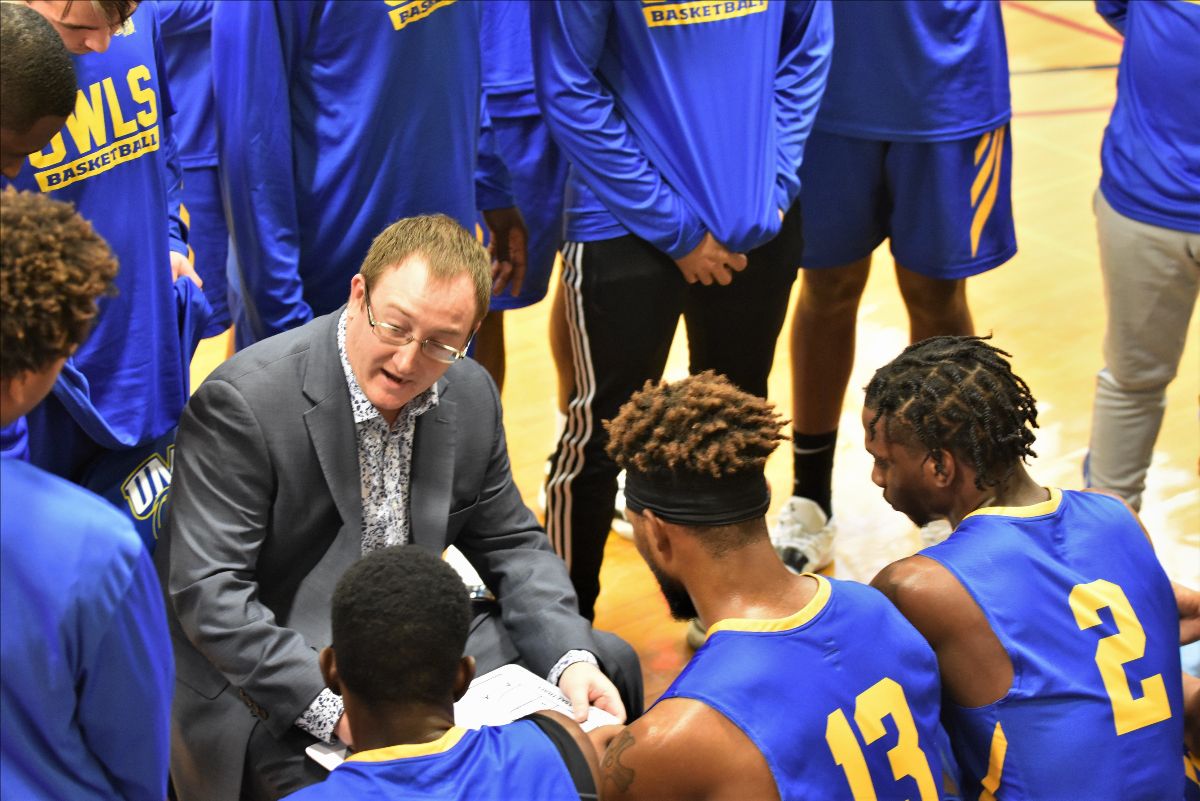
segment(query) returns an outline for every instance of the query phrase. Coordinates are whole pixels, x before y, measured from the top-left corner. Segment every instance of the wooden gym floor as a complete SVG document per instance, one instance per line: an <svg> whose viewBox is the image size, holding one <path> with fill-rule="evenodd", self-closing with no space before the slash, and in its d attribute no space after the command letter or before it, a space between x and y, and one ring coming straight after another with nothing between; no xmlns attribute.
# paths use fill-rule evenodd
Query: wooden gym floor
<svg viewBox="0 0 1200 801"><path fill-rule="evenodd" d="M1092 2L1030 2L1007 0L1003 4L1012 72L1014 168L1013 198L1019 253L1010 263L969 281L969 296L978 332L993 331L997 345L1013 353L1015 371L1027 380L1039 402L1038 457L1030 471L1042 484L1079 489L1090 424L1094 375L1100 367L1105 314L1091 202L1100 175L1099 146L1112 104L1121 40L1094 11ZM875 368L892 359L907 343L907 323L885 246L879 250L859 315L857 359L843 414L835 463L834 504L839 533L831 575L867 581L886 563L916 551L920 542L910 521L889 508L869 477L871 463L861 444L861 389ZM1200 587L1200 424L1200 337L1194 316L1180 373L1168 392L1168 405L1145 495L1141 516L1172 579ZM547 342L549 303L507 313L508 372L503 397L513 473L529 504L534 505L545 459L554 446L555 380ZM653 579L630 542L613 535L608 540L596 624L626 638L641 655L648 703L657 698L689 658L682 624L671 620ZM787 418L791 418L787 335L790 322L784 326L770 382L770 396ZM768 477L775 490L769 517L772 521L791 490L790 450L784 443L768 463ZM193 387L225 356L228 336L204 341L193 364ZM686 375L686 343L680 331L668 365L667 378Z"/></svg>

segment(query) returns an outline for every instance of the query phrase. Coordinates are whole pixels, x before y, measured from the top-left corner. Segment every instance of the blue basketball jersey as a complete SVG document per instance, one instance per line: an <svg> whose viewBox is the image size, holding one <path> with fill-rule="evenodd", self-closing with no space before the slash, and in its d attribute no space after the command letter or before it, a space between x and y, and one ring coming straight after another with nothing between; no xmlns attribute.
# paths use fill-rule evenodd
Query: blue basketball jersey
<svg viewBox="0 0 1200 801"><path fill-rule="evenodd" d="M1181 678L1178 651L1178 614L1172 588L1137 520L1120 501L1106 495L1051 489L1051 500L1031 506L983 508L967 516L947 541L920 552L949 569L975 599L1011 659L1014 675L1010 693L993 704L971 709L947 704L944 717L963 774L965 798L1159 801L1184 797Z"/></svg>
<svg viewBox="0 0 1200 801"><path fill-rule="evenodd" d="M860 584L813 575L820 585L816 597L794 615L776 620L727 619L710 627L708 639L661 698L690 698L704 703L736 724L765 756L782 799L938 799L942 770L935 746L941 690L935 655L927 643L880 592Z"/></svg>
<svg viewBox="0 0 1200 801"><path fill-rule="evenodd" d="M180 335L180 317L170 264L170 252L187 253L186 235L180 214L180 173L172 124L174 109L165 76L157 3L140 6L106 52L72 56L79 87L75 110L43 150L29 155L28 164L11 184L20 190L44 192L56 200L74 203L76 209L109 244L120 265L115 281L116 294L98 299L100 313L88 338L76 350L71 360L88 382L88 404L123 448L149 442L175 426L188 397L187 361ZM37 455L38 443L31 441L35 462L46 464ZM83 428L90 422L75 420Z"/></svg>
<svg viewBox="0 0 1200 801"><path fill-rule="evenodd" d="M518 721L507 725L470 730L455 726L435 742L394 746L356 753L332 771L326 780L287 796L288 801L320 801L324 799L354 799L364 801L405 798L417 798L435 801L507 801L511 799L537 799L541 801L578 801L579 797L567 768L552 742L532 721Z"/></svg>
<svg viewBox="0 0 1200 801"><path fill-rule="evenodd" d="M1001 127L1011 116L1008 62L1000 3L984 0L861 0L834 3L834 52L826 90L816 121L817 129L846 136L889 141L942 141L967 138Z"/></svg>

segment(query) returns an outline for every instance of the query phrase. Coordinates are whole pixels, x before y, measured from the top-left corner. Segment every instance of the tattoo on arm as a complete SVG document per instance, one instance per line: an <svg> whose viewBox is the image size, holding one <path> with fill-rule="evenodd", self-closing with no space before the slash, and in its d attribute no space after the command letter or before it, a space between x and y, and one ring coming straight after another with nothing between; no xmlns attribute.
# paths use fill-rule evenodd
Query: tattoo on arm
<svg viewBox="0 0 1200 801"><path fill-rule="evenodd" d="M626 727L610 745L606 751L602 763L602 768L604 772L604 783L605 787L611 779L618 791L623 793L627 791L635 778L635 771L621 763L621 757L624 751L634 744L634 737Z"/></svg>

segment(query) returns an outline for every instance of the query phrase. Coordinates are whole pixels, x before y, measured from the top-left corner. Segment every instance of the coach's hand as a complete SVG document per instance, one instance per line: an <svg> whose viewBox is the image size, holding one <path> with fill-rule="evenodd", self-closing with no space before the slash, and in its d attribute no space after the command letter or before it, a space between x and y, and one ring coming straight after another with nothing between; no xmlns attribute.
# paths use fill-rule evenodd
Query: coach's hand
<svg viewBox="0 0 1200 801"><path fill-rule="evenodd" d="M572 664L564 670L559 679L558 686L572 706L572 717L578 722L586 721L589 706L595 706L609 712L622 722L626 721L626 712L617 689L598 667L588 662L581 661Z"/></svg>
<svg viewBox="0 0 1200 801"><path fill-rule="evenodd" d="M748 260L744 254L731 252L715 239L710 232L706 232L699 244L690 253L675 261L688 283L699 282L707 286L713 284L727 285L732 282L734 273L745 269Z"/></svg>

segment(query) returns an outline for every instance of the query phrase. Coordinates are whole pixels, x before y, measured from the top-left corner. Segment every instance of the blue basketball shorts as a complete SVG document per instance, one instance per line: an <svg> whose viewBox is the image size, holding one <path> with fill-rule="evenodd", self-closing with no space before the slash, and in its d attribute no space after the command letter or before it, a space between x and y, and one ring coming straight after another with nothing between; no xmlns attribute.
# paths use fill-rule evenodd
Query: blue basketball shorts
<svg viewBox="0 0 1200 801"><path fill-rule="evenodd" d="M960 279L995 268L1017 252L1011 202L1012 152L1010 129L1006 126L966 139L937 142L898 142L860 139L814 130L807 143L801 170L801 202L805 217L805 238L801 265L810 270L850 264L869 255L887 238L897 263L909 270L937 279Z"/></svg>

